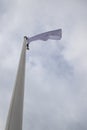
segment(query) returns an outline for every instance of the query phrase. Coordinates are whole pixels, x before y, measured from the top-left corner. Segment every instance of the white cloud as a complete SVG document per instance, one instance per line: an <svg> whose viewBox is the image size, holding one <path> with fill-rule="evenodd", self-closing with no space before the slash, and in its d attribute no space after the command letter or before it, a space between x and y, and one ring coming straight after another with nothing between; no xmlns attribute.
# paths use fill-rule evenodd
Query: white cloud
<svg viewBox="0 0 87 130"><path fill-rule="evenodd" d="M87 63L86 59L87 51L87 47L86 42L87 44L87 37L86 39L87 35L87 31L86 24L85 22L80 22L77 26L77 23L73 30L71 37L69 40L69 44L67 46L66 50L63 51L65 51L64 54L65 58L72 64L73 64L75 69L80 72L83 73L81 72L85 73L86 72L87 74Z"/></svg>

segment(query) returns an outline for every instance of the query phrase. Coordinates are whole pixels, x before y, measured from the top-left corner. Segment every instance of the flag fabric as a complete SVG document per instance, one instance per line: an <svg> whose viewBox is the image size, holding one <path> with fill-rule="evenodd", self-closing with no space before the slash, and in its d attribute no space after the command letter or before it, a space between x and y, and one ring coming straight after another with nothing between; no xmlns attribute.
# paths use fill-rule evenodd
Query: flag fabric
<svg viewBox="0 0 87 130"><path fill-rule="evenodd" d="M58 29L58 30L49 31L44 33L39 34L29 38L29 43L33 41L38 40L47 41L49 39L56 40L60 40L62 37L62 29Z"/></svg>

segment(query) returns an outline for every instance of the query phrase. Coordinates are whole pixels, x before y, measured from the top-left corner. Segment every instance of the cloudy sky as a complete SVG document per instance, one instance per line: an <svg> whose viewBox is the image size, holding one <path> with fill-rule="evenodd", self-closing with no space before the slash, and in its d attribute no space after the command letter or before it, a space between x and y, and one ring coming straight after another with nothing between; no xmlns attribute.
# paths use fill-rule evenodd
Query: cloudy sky
<svg viewBox="0 0 87 130"><path fill-rule="evenodd" d="M4 130L8 111L15 80L18 64L22 46L23 40L24 35L30 36L47 31L53 30L55 29L62 28L62 39L59 41L52 41L50 40L46 42L41 41L33 42L30 46L30 51L27 51L26 58L26 67L25 90L24 110L23 129L26 130L83 130L87 130L87 57L86 59L87 53L87 0L0 0L0 130Z"/></svg>

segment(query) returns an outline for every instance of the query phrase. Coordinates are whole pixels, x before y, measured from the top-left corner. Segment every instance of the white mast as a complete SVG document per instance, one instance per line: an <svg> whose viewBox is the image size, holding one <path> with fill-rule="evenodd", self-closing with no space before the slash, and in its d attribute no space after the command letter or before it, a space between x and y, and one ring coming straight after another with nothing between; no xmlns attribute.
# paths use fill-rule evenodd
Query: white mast
<svg viewBox="0 0 87 130"><path fill-rule="evenodd" d="M22 130L22 126L23 112L23 108L24 92L24 86L25 72L25 68L26 52L26 45L28 50L29 48L29 46L30 42L34 41L39 40L47 41L48 39L59 40L61 39L62 35L62 30L60 29L57 30L55 30L39 34L29 38L25 36L24 39L22 50L20 59L18 68L17 77L16 75L16 80L13 93L11 102L9 111L7 120L6 125L6 126L5 130Z"/></svg>
<svg viewBox="0 0 87 130"><path fill-rule="evenodd" d="M23 108L24 92L24 86L25 72L25 68L26 52L26 38L24 38L24 40L21 54L19 64L17 73L16 80L13 93L11 102L9 111L7 120L6 125L6 126L5 130L22 130L22 126L23 112Z"/></svg>

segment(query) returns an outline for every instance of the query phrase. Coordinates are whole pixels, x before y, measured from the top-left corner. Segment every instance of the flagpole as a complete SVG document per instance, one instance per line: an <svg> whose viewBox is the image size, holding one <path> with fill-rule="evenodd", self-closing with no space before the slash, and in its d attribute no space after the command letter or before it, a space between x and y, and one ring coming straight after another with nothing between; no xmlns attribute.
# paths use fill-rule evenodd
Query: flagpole
<svg viewBox="0 0 87 130"><path fill-rule="evenodd" d="M24 88L25 72L25 68L26 52L26 38L24 38L24 40L21 53L19 64L16 78L14 89L11 101L8 115L7 119L6 126L5 130L22 130L22 126L23 114L23 109L24 93Z"/></svg>
<svg viewBox="0 0 87 130"><path fill-rule="evenodd" d="M24 93L24 87L25 73L25 69L26 53L26 45L28 50L29 50L29 46L30 42L38 40L47 41L48 39L59 40L61 39L62 35L62 30L60 29L57 30L55 30L47 32L40 34L37 35L29 38L25 36L24 35L24 40L21 54L18 68L16 79L13 93L11 101L8 115L7 119L6 126L5 130L22 130L22 126L23 114L23 109Z"/></svg>

